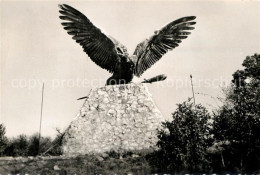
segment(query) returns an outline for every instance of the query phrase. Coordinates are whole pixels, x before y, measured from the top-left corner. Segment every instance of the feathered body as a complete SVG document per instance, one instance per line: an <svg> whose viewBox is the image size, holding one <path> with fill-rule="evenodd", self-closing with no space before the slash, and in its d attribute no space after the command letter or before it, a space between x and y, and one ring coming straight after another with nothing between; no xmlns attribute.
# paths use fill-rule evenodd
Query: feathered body
<svg viewBox="0 0 260 175"><path fill-rule="evenodd" d="M86 52L90 59L98 65L113 74L107 81L106 85L122 84L126 84L132 81L134 75L139 77L165 54L169 50L171 50L178 46L181 41L186 38L191 33L186 30L192 30L195 28L191 26L197 22L192 21L197 17L193 16L183 17L168 24L160 30L155 32L155 34L149 38L138 44L132 56L128 55L126 47L111 37L107 36L99 29L94 25L90 21L87 17L80 12L69 5L64 4L59 6L62 10L58 11L63 15L59 19L66 20L62 24L68 32L68 34L73 36L72 38L83 47L84 52Z"/></svg>
<svg viewBox="0 0 260 175"><path fill-rule="evenodd" d="M122 56L118 62L116 63L113 75L107 80L106 85L124 84L126 84L132 81L134 74L134 64L129 58L125 57Z"/></svg>

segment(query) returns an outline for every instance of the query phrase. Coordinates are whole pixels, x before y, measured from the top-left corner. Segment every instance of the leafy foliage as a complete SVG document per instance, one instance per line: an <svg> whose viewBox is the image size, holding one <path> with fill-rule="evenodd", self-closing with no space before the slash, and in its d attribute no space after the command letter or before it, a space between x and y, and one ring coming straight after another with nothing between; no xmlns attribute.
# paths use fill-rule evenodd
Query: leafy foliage
<svg viewBox="0 0 260 175"><path fill-rule="evenodd" d="M157 152L157 156L160 157L159 163L159 167L158 171L177 172L201 172L207 169L208 164L206 148L210 143L209 126L210 126L209 122L210 116L207 110L201 105L196 105L194 106L190 100L178 105L178 107L172 115L173 119L171 122L167 121L163 123L163 128L158 133L158 139L159 137L158 146L161 149Z"/></svg>
<svg viewBox="0 0 260 175"><path fill-rule="evenodd" d="M222 159L222 165L216 169L222 171L245 172L252 172L260 168L260 163L260 94L260 54L254 54L256 55L246 57L242 65L245 67L244 70L239 70L234 73L232 83L230 88L226 94L226 102L214 115L213 133L216 143L227 141L231 144L228 146L220 150L219 154L219 158Z"/></svg>
<svg viewBox="0 0 260 175"><path fill-rule="evenodd" d="M60 147L55 147L56 139L53 140L49 137L41 137L40 142L40 149L39 146L39 137L37 133L36 133L29 137L25 135L20 135L15 138L9 139L9 140L4 149L3 154L3 155L8 156L35 156L43 153L53 146L54 145L53 149L49 151L50 152L46 155L60 155L61 153Z"/></svg>
<svg viewBox="0 0 260 175"><path fill-rule="evenodd" d="M57 156L62 154L62 141L64 134L64 133L62 134L60 133L57 135L56 136L52 142L52 146L45 150L44 151L43 153L49 155Z"/></svg>
<svg viewBox="0 0 260 175"><path fill-rule="evenodd" d="M5 130L5 126L2 124L0 124L0 156L2 156L8 142L8 140L6 136L5 135L6 131Z"/></svg>

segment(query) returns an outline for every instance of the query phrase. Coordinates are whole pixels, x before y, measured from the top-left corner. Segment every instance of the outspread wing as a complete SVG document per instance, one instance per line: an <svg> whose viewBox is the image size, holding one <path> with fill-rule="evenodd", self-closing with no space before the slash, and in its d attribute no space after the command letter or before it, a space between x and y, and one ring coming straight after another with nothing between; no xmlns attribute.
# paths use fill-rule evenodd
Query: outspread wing
<svg viewBox="0 0 260 175"><path fill-rule="evenodd" d="M64 27L68 34L73 36L72 38L83 47L84 50L88 55L96 64L112 73L114 72L114 69L117 62L117 53L115 49L115 45L111 39L101 32L101 30L93 25L87 17L80 12L69 5L64 4L58 6L62 9L59 12L63 15L58 17L61 19L67 21L61 23Z"/></svg>
<svg viewBox="0 0 260 175"><path fill-rule="evenodd" d="M178 46L182 39L186 39L190 33L186 30L192 30L195 28L191 26L197 23L193 21L196 17L194 16L190 16L188 17L184 17L174 21L170 23L157 32L149 39L147 39L139 44L137 46L133 54L137 56L137 60L135 68L135 75L139 77L149 68L156 62L169 50L171 50Z"/></svg>

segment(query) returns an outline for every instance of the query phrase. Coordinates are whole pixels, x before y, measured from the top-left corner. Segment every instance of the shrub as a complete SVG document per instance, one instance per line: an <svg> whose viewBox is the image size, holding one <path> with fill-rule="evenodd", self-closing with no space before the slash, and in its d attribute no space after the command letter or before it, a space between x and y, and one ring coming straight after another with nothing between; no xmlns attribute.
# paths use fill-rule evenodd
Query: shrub
<svg viewBox="0 0 260 175"><path fill-rule="evenodd" d="M242 70L237 70L233 75L233 79L230 88L227 90L225 103L214 115L213 131L215 142L215 144L225 142L230 143L224 147L217 152L216 151L213 167L215 171L247 172L252 172L259 170L260 164L260 88L260 54L254 54L256 55L246 57L243 63L244 69ZM217 161L221 162L221 166L215 166L219 164Z"/></svg>
<svg viewBox="0 0 260 175"><path fill-rule="evenodd" d="M178 108L176 110L172 115L173 119L171 122L167 121L162 124L163 128L158 132L158 136L159 140L157 144L160 150L155 155L158 161L153 163L158 167L157 171L162 172L201 172L207 170L209 162L208 163L207 148L210 143L209 135L210 125L209 120L210 116L206 108L201 105L193 105L191 101L189 100L181 104L178 104Z"/></svg>
<svg viewBox="0 0 260 175"><path fill-rule="evenodd" d="M5 127L3 124L0 124L0 156L2 156L4 152L5 148L6 149L8 142L8 140L6 136L4 135L6 134Z"/></svg>

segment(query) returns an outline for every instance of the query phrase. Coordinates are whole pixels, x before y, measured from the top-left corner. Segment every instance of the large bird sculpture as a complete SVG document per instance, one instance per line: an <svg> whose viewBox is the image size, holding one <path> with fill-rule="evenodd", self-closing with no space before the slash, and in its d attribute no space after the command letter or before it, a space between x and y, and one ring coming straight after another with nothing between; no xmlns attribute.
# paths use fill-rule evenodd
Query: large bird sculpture
<svg viewBox="0 0 260 175"><path fill-rule="evenodd" d="M193 21L196 17L192 16L184 17L171 22L160 30L155 32L154 35L138 44L132 56L128 55L126 47L121 44L113 38L109 36L107 36L98 28L83 14L69 5L64 4L59 6L61 10L59 11L61 15L60 19L66 21L61 23L68 34L73 36L72 38L83 47L84 50L90 58L93 61L102 68L107 70L113 74L107 81L105 85L126 84L132 81L134 75L139 77L168 51L173 49L179 45L183 39L186 39L190 33L188 30L193 30L193 25L197 23Z"/></svg>

